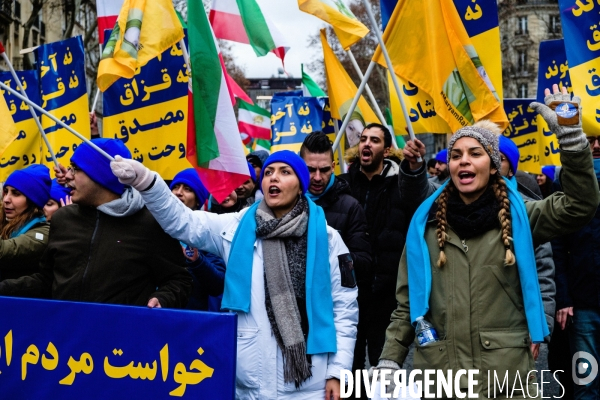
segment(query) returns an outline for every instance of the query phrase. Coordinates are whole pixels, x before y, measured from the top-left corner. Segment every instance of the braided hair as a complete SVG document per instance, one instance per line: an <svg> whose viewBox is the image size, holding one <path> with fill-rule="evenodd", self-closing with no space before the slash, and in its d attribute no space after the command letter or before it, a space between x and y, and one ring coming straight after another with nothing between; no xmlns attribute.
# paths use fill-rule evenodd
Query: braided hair
<svg viewBox="0 0 600 400"><path fill-rule="evenodd" d="M505 248L505 258L504 262L505 266L515 264L515 256L511 249L510 244L512 240L512 225L511 220L510 205L506 183L498 172L490 178L494 181L490 183L496 198L500 205L500 210L498 214L502 232L501 240ZM455 189L453 182L450 180L440 195L437 201L438 208L436 214L437 225L436 234L438 244L440 252L436 267L441 268L446 264L447 260L444 249L445 243L447 239L447 221L446 217L448 200L450 195Z"/></svg>

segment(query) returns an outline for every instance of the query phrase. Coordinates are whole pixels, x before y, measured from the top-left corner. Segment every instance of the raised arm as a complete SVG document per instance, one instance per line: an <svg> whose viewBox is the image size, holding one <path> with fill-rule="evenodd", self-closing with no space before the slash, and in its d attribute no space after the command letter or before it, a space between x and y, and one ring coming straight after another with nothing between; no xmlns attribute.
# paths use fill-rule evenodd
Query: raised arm
<svg viewBox="0 0 600 400"><path fill-rule="evenodd" d="M147 207L167 234L193 247L224 257L221 236L224 228L240 216L237 214L224 214L220 215L201 211L193 211L183 204L170 190L162 178L156 173L150 170L135 160L124 159L117 155L111 165L113 172L119 179L123 183L130 185L139 191Z"/></svg>

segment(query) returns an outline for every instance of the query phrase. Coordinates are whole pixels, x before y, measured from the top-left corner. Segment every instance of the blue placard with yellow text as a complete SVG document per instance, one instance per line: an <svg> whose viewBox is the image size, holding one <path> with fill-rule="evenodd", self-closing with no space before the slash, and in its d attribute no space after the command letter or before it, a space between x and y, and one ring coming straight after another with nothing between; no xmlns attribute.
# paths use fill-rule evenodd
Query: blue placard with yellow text
<svg viewBox="0 0 600 400"><path fill-rule="evenodd" d="M295 152L299 152L301 145L308 134L314 131L322 130L323 110L317 98L313 97L291 96L278 96L276 93L271 102L271 120L272 142L271 152L282 150L290 150Z"/></svg>
<svg viewBox="0 0 600 400"><path fill-rule="evenodd" d="M187 398L234 399L235 378L237 315L233 313L213 313L125 306L0 297L0 385L3 399L160 399Z"/></svg>

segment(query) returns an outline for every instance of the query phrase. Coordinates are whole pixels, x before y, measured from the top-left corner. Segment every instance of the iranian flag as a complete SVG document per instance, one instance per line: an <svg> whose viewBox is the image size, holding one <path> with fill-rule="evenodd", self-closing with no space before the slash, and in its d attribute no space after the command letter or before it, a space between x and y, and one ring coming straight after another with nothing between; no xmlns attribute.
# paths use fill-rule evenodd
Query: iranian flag
<svg viewBox="0 0 600 400"><path fill-rule="evenodd" d="M123 4L124 0L97 0L97 19L98 23L99 43L104 44L104 31L107 29L112 30L114 27L120 12L121 8Z"/></svg>
<svg viewBox="0 0 600 400"><path fill-rule="evenodd" d="M187 140L187 159L197 171L203 183L216 200L221 202L236 188L245 182L249 177L248 167L238 129L229 91L224 73L225 69L217 42L207 18L201 1L189 1L188 6L188 33L190 60L193 79L190 80L188 131Z"/></svg>
<svg viewBox="0 0 600 400"><path fill-rule="evenodd" d="M240 99L237 100L238 108L238 127L241 134L245 134L252 138L259 139L264 139L271 140L271 113L268 111L258 106L250 104Z"/></svg>
<svg viewBox="0 0 600 400"><path fill-rule="evenodd" d="M260 7L255 0L213 0L209 16L210 22L217 38L228 40L251 45L257 56L264 56L270 52L272 52L283 61L286 53L289 48L287 42L283 36L273 23L264 15Z"/></svg>

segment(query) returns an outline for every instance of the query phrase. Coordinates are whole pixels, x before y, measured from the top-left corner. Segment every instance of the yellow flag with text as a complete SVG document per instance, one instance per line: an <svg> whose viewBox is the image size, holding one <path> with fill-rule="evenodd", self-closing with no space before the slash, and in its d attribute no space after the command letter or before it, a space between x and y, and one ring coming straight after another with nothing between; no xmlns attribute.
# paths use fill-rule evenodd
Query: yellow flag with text
<svg viewBox="0 0 600 400"><path fill-rule="evenodd" d="M334 30L344 50L348 50L351 46L368 34L369 30L366 26L356 19L354 15L342 0L298 0L298 5L300 10L313 15L330 24Z"/></svg>
<svg viewBox="0 0 600 400"><path fill-rule="evenodd" d="M136 69L148 63L151 59L156 57L176 43L183 39L184 35L183 29L175 11L171 0L125 0L114 28L104 48L98 70L97 84L101 91L104 91L118 79L122 77L133 78Z"/></svg>
<svg viewBox="0 0 600 400"><path fill-rule="evenodd" d="M397 5L385 31L383 38L390 56L396 74L413 84L432 98L436 114L445 120L453 131L482 119L490 119L503 129L509 124L495 90L451 0L430 0L416 1L400 0ZM379 46L372 60L386 67L385 60Z"/></svg>

